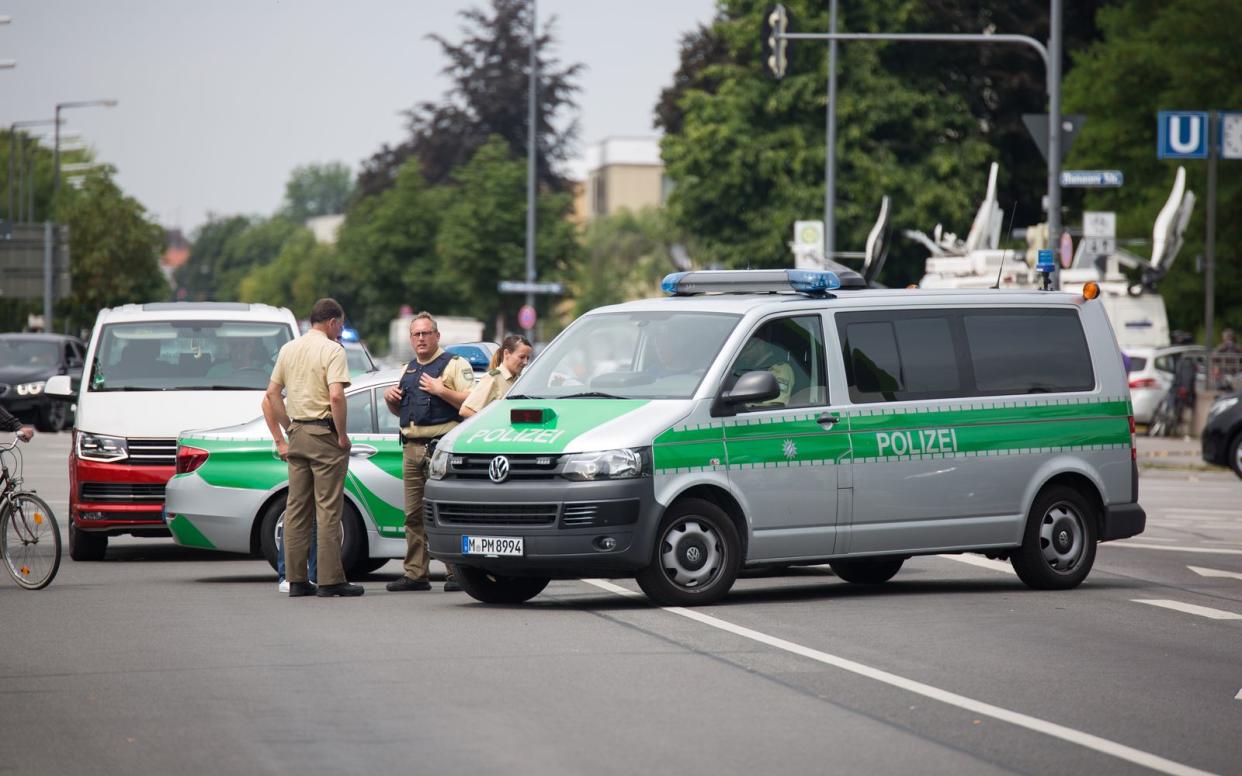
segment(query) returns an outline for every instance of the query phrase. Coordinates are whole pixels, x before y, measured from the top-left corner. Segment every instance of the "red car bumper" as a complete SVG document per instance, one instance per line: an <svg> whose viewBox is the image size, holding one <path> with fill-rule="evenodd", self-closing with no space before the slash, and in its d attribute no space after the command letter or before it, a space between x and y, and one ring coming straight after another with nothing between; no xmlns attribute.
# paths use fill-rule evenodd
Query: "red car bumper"
<svg viewBox="0 0 1242 776"><path fill-rule="evenodd" d="M137 465L97 462L78 458L75 452L71 452L69 461L70 481L70 519L79 530L114 534L135 533L143 535L170 535L163 519L165 485L175 472L175 465Z"/></svg>

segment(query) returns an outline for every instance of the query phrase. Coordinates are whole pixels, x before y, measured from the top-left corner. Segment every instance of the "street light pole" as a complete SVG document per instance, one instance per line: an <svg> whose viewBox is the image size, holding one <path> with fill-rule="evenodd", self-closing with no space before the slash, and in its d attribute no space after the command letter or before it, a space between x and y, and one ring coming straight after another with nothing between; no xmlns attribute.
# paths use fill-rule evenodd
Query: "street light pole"
<svg viewBox="0 0 1242 776"><path fill-rule="evenodd" d="M537 0L530 0L531 18L529 64L528 107L528 154L527 187L526 254L526 284L533 284L536 278L535 265L536 195L537 113L537 88L538 80L537 47ZM528 289L525 299L525 304L533 309L534 301L534 292ZM525 328L526 339L533 342L533 329ZM497 339L501 338L498 332Z"/></svg>
<svg viewBox="0 0 1242 776"><path fill-rule="evenodd" d="M837 78L837 41L833 40L829 42L827 96L826 179L824 214L824 252L825 268L832 261L835 249L835 169ZM830 0L830 33L837 33L837 0Z"/></svg>
<svg viewBox="0 0 1242 776"><path fill-rule="evenodd" d="M1061 130L1061 69L1062 47L1062 0L1050 0L1050 25L1047 62L1047 88L1049 104L1048 139L1048 223L1049 247L1056 250L1061 237L1061 188L1060 184L1061 164L1060 134ZM1052 289L1060 290L1061 261L1056 261L1052 278Z"/></svg>
<svg viewBox="0 0 1242 776"><path fill-rule="evenodd" d="M11 224L17 221L14 200L14 176L16 171L19 183L25 177L24 161L19 163L16 159L18 147L17 140L17 130L22 128L49 125L53 123L54 119L45 119L43 120L19 121L11 123L9 129L10 142L7 189L8 197L8 219ZM24 207L25 203L24 185L19 192L17 199L18 208ZM21 149L24 153L24 142Z"/></svg>
<svg viewBox="0 0 1242 776"><path fill-rule="evenodd" d="M59 192L60 182L60 112L64 109L91 107L114 107L119 103L115 99L103 99L101 100L94 100L57 103L54 112L55 137L54 142L54 160L53 201L54 203Z"/></svg>

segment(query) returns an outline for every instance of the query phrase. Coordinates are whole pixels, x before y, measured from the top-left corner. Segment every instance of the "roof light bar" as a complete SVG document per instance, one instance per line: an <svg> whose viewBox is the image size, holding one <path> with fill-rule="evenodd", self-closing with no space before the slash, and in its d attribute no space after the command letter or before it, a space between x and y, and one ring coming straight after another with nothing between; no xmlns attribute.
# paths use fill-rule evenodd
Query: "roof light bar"
<svg viewBox="0 0 1242 776"><path fill-rule="evenodd" d="M821 295L841 287L841 281L837 274L830 271L787 269L774 270L713 270L672 273L666 276L661 283L662 290L669 295L693 295L709 293L783 293L794 292L815 295Z"/></svg>

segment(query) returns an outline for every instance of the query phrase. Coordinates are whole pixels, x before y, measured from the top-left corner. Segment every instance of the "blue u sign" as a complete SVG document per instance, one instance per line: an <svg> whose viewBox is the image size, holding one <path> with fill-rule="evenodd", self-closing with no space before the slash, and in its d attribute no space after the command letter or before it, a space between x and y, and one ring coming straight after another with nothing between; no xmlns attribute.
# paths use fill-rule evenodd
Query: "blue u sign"
<svg viewBox="0 0 1242 776"><path fill-rule="evenodd" d="M1208 157L1208 111L1161 111L1158 115L1158 158L1187 159L1202 159Z"/></svg>

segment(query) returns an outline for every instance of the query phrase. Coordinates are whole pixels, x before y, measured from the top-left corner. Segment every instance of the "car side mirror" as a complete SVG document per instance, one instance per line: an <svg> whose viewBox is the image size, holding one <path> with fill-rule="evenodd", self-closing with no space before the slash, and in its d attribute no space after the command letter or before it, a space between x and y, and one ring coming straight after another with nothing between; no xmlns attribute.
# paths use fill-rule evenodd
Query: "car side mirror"
<svg viewBox="0 0 1242 776"><path fill-rule="evenodd" d="M731 389L722 392L714 408L713 415L734 415L741 405L772 400L780 396L780 387L774 375L765 369L747 372L740 376Z"/></svg>
<svg viewBox="0 0 1242 776"><path fill-rule="evenodd" d="M72 401L76 398L76 394L73 390L70 376L66 375L55 375L48 379L44 388L44 393L53 398Z"/></svg>

